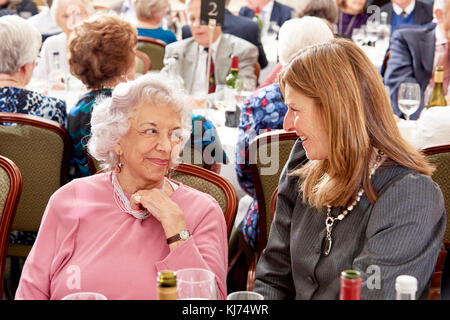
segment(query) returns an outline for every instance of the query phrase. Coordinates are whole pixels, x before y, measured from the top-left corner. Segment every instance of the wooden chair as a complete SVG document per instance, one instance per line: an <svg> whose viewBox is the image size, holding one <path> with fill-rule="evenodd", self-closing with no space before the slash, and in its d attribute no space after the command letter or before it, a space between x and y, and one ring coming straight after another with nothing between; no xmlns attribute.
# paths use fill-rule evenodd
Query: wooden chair
<svg viewBox="0 0 450 320"><path fill-rule="evenodd" d="M259 220L258 253L260 254L266 245L272 219L268 215L270 212L270 200L273 193L278 185L278 181L282 170L289 157L291 149L298 138L295 132L286 132L282 130L268 132L258 136L251 142L249 147L250 167L253 184L255 188L257 201L258 201ZM275 172L271 172L270 167L274 159L277 160L277 167ZM267 159L260 158L261 152ZM265 160L270 160L270 163L264 163ZM267 169L269 172L265 172Z"/></svg>
<svg viewBox="0 0 450 320"><path fill-rule="evenodd" d="M19 169L15 163L7 158L0 155L0 292L3 293L3 283L7 250L9 242L9 237L22 189L22 176Z"/></svg>
<svg viewBox="0 0 450 320"><path fill-rule="evenodd" d="M138 42L137 49L142 52L146 54L149 58L151 62L151 66L150 70L154 71L155 70L161 70L164 65L163 61L164 59L165 49L166 43L161 40L142 36L138 36Z"/></svg>
<svg viewBox="0 0 450 320"><path fill-rule="evenodd" d="M270 205L269 203L270 213L270 217L273 222L274 215L276 210L276 206L278 193L278 186L277 186L272 195L270 199Z"/></svg>
<svg viewBox="0 0 450 320"><path fill-rule="evenodd" d="M171 178L193 188L208 194L217 200L224 214L227 227L227 235L229 240L236 216L238 207L238 200L236 191L231 183L224 178L209 170L193 165L181 163L175 167L171 175Z"/></svg>
<svg viewBox="0 0 450 320"><path fill-rule="evenodd" d="M252 291L255 279L255 268L260 255L266 245L268 236L273 218L274 206L274 193L277 194L278 182L283 168L289 157L292 148L295 142L298 138L295 132L287 132L282 130L268 132L257 136L250 144L249 148L250 166L253 184L255 188L259 214L259 233L257 241L258 247L258 253L251 255L247 254L247 259L248 266L246 290ZM274 156L277 161L278 167L276 171L266 175L264 171L270 167L271 162L266 163L264 160L270 159L273 163ZM261 153L265 156L269 159L261 159Z"/></svg>
<svg viewBox="0 0 450 320"><path fill-rule="evenodd" d="M444 196L445 208L447 215L447 223L443 241L443 248L440 252L430 286L430 292L429 299L435 300L440 298L441 281L443 266L450 244L450 169L450 145L444 145L440 146L432 147L422 150L424 154L426 154L428 159L436 168L435 172L433 173L432 178L440 187Z"/></svg>
<svg viewBox="0 0 450 320"><path fill-rule="evenodd" d="M261 68L259 63L257 62L255 62L254 65L254 72L256 77L256 81L258 84L258 78L259 80Z"/></svg>
<svg viewBox="0 0 450 320"><path fill-rule="evenodd" d="M23 188L20 200L14 220L12 229L20 231L37 232L44 212L50 197L55 191L67 182L68 174L68 166L70 150L70 143L69 136L65 128L56 122L40 117L24 114L0 112L0 124L7 123L16 124L11 126L0 125L0 153L13 161L19 168L23 177ZM32 246L19 244L9 244L7 255L15 258L11 262L13 271L17 273L19 257L26 258ZM15 273L11 276L17 280L20 274Z"/></svg>
<svg viewBox="0 0 450 320"><path fill-rule="evenodd" d="M147 73L151 68L151 61L149 57L143 52L138 50L136 50L137 63L136 68L136 74L138 74L142 75Z"/></svg>

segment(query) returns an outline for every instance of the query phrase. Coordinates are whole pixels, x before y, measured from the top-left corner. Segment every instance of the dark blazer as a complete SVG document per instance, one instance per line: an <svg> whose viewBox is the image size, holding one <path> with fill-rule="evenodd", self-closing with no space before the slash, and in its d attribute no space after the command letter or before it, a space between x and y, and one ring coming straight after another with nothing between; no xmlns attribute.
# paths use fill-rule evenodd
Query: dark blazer
<svg viewBox="0 0 450 320"><path fill-rule="evenodd" d="M315 209L304 203L298 186L299 176L290 173L305 161L305 153L300 140L293 147L289 159L280 176L276 210L270 230L268 242L256 266L254 291L263 295L266 300L307 299L338 300L340 287L339 278L341 271L349 268L360 271L364 282L361 287L361 300L386 299L391 300L395 299L395 278L401 274L410 274L418 279L417 298L426 299L446 226L444 199L439 186L429 177L407 168L397 165L390 167L382 165L371 179L371 183L378 192L378 200L372 205L365 195L346 218L336 224L332 234L334 245L328 257L321 256L321 244L326 233L325 226L326 210ZM342 212L342 208L333 208L331 215L336 216ZM378 286L374 280L374 274L378 274Z"/></svg>
<svg viewBox="0 0 450 320"><path fill-rule="evenodd" d="M418 0L416 0L415 6L414 19L414 24L421 25L423 25L429 23L433 20L433 9L431 5ZM393 13L394 13L393 9L392 2L388 2L390 3L387 3L381 7L381 12L387 12L388 14L388 23L392 25Z"/></svg>
<svg viewBox="0 0 450 320"><path fill-rule="evenodd" d="M413 119L417 119L421 111L424 107L424 94L433 73L434 54L435 46L435 32L436 24L430 24L424 27L400 29L396 30L392 36L390 47L391 53L387 65L384 77L385 85L389 87L390 91L391 104L395 114L401 116L402 114L397 105L397 97L400 84L404 82L412 82L419 83L421 90L421 103L418 111L409 118Z"/></svg>
<svg viewBox="0 0 450 320"><path fill-rule="evenodd" d="M255 45L258 49L259 56L258 57L258 63L260 64L261 68L265 68L268 64L268 63L260 38L260 31L257 23L247 18L233 15L228 9L225 9L224 25L222 28L223 33L231 34L235 36L245 40ZM193 36L188 25L182 26L182 40Z"/></svg>
<svg viewBox="0 0 450 320"><path fill-rule="evenodd" d="M294 9L290 7L282 4L276 1L274 1L273 7L270 19L270 21L276 21L279 26L282 26L283 23L288 20L292 18L293 10ZM246 17L251 18L254 16L254 11L245 6L240 9L239 15L242 16Z"/></svg>

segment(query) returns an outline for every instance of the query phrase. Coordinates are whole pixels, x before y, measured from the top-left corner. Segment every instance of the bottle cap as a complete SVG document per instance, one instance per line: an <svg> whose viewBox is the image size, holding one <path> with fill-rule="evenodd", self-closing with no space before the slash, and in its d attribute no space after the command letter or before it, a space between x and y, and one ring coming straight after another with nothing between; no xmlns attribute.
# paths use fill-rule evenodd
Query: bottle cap
<svg viewBox="0 0 450 320"><path fill-rule="evenodd" d="M237 56L233 56L232 59L231 69L234 70L238 70L239 68L239 57Z"/></svg>
<svg viewBox="0 0 450 320"><path fill-rule="evenodd" d="M415 277L407 275L401 275L396 278L396 282L395 285L396 291L404 292L413 293L417 291L417 280Z"/></svg>
<svg viewBox="0 0 450 320"><path fill-rule="evenodd" d="M342 277L346 279L356 279L361 278L361 275L359 271L355 270L345 270L341 272L341 277Z"/></svg>
<svg viewBox="0 0 450 320"><path fill-rule="evenodd" d="M169 270L166 270L158 272L157 277L157 282L159 287L169 287L176 286L176 276L174 272L174 271Z"/></svg>

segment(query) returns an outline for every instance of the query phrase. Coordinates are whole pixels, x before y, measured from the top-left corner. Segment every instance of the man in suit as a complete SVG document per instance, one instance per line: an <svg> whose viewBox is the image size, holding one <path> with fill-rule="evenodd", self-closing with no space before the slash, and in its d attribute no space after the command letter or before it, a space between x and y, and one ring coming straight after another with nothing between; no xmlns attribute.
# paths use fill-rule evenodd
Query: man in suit
<svg viewBox="0 0 450 320"><path fill-rule="evenodd" d="M211 78L213 78L215 85L225 84L225 79L230 71L232 56L239 56L239 74L242 79L245 90L254 90L256 86L256 76L254 72L254 65L257 60L258 54L257 48L249 42L229 34L223 34L221 27L215 27L212 32L212 45L209 49L209 26L200 24L201 0L186 1L186 8L189 25L193 37L172 43L166 46L164 61L167 63L172 56L177 59L176 72L183 78L185 88L190 95L197 98L205 97L207 85L208 81L211 89ZM207 64L208 50L212 50L211 55L213 63L213 69L214 73L207 74ZM161 72L167 73L170 69L166 63Z"/></svg>
<svg viewBox="0 0 450 320"><path fill-rule="evenodd" d="M293 12L293 8L282 4L276 1L270 0L247 0L247 6L241 8L239 14L239 15L244 17L253 18L255 9L258 8L260 12L259 15L262 22L262 34L266 33L269 27L270 22L274 21L281 27L284 22L292 18Z"/></svg>
<svg viewBox="0 0 450 320"><path fill-rule="evenodd" d="M417 119L421 111L424 107L424 97L429 94L432 89L432 78L436 65L448 65L444 71L447 77L450 68L450 64L448 64L448 52L450 35L450 0L436 0L434 6L434 13L437 24L429 24L423 27L399 29L393 34L390 47L391 51L384 78L385 84L389 87L390 91L391 104L395 114L401 116L402 114L397 105L398 94L398 90L401 83L409 82L418 83L421 89L421 101L419 110L410 117L410 119ZM444 90L446 93L447 88L444 84Z"/></svg>
<svg viewBox="0 0 450 320"><path fill-rule="evenodd" d="M388 3L387 3L381 7L381 12L388 12L388 22L391 26L391 32L393 33L397 28L398 24L408 24L423 25L427 24L431 22L433 18L433 10L431 5L426 3L419 0L392 0Z"/></svg>
<svg viewBox="0 0 450 320"><path fill-rule="evenodd" d="M224 24L222 30L223 33L230 34L245 40L255 45L258 49L258 62L263 70L268 64L268 63L260 38L260 31L257 23L247 18L233 15L227 8L225 9ZM182 26L182 39L190 38L192 34L188 25ZM225 1L225 6L228 7L230 0Z"/></svg>

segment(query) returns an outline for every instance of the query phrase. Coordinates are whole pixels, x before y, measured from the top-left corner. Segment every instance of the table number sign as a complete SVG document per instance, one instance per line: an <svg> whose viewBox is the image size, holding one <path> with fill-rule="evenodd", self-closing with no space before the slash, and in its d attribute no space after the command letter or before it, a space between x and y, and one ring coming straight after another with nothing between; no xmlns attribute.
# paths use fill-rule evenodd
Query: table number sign
<svg viewBox="0 0 450 320"><path fill-rule="evenodd" d="M210 25L211 22L216 26L223 26L224 21L225 7L225 0L201 0L201 14L200 19L202 25ZM215 19L215 23L211 21Z"/></svg>

